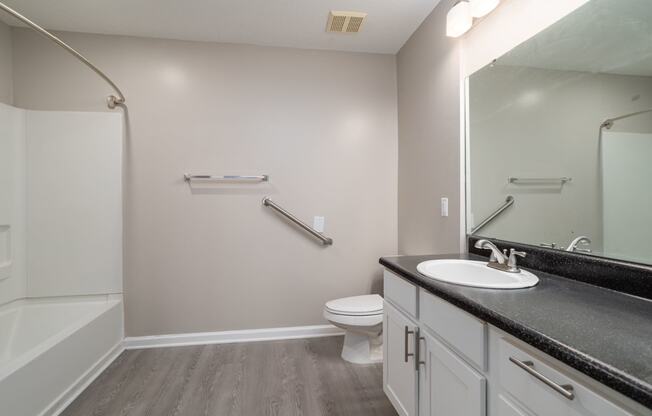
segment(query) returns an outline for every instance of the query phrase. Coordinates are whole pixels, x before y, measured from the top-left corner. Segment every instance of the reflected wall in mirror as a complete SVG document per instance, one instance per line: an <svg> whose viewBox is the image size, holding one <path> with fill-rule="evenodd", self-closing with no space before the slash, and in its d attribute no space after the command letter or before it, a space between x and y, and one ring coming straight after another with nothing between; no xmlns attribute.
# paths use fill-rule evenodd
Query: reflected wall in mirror
<svg viewBox="0 0 652 416"><path fill-rule="evenodd" d="M652 227L652 8L649 0L592 0L568 16L470 76L468 81L467 194L467 233L476 235L645 263L652 263L652 245L648 242ZM487 223L486 219L503 207L508 196L513 196L513 203Z"/></svg>

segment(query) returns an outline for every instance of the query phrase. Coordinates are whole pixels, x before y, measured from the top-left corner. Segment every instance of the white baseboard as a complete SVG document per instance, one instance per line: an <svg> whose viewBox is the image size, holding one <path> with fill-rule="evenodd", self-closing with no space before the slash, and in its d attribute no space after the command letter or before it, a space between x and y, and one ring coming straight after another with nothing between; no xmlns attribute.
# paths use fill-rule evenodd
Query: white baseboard
<svg viewBox="0 0 652 416"><path fill-rule="evenodd" d="M175 334L151 336L133 337L126 337L124 341L124 349L137 349L180 346L214 344L292 339L310 338L343 335L344 331L332 325L318 325L310 326L259 329L196 333Z"/></svg>
<svg viewBox="0 0 652 416"><path fill-rule="evenodd" d="M85 373L71 386L65 392L49 405L47 409L42 412L40 416L57 416L61 413L114 361L124 350L123 344L121 341L102 357Z"/></svg>

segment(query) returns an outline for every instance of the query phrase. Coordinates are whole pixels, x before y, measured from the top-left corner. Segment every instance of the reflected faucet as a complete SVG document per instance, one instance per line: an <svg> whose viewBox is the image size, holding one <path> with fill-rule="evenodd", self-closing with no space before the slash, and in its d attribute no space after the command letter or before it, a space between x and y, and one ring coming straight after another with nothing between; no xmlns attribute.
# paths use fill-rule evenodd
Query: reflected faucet
<svg viewBox="0 0 652 416"><path fill-rule="evenodd" d="M580 248L577 246L582 245L590 245L592 240L588 237L584 236L579 236L572 241L566 249L566 251L571 252L578 252L591 253L592 251L591 249L585 248Z"/></svg>

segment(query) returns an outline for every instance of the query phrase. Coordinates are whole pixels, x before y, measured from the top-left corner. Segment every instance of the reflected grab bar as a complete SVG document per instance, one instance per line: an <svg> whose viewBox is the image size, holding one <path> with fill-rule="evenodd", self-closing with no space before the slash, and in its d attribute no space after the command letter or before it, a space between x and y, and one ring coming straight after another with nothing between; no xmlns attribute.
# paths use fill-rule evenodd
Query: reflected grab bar
<svg viewBox="0 0 652 416"><path fill-rule="evenodd" d="M510 195L506 199L503 205L502 205L488 217L477 226L471 230L471 236L494 220L497 217L508 208L514 204L514 197Z"/></svg>
<svg viewBox="0 0 652 416"><path fill-rule="evenodd" d="M289 212L272 201L269 197L265 197L262 201L263 205L272 208L279 213L298 226L313 236L320 240L323 245L332 245L334 241L330 238L326 237L322 234L311 227Z"/></svg>

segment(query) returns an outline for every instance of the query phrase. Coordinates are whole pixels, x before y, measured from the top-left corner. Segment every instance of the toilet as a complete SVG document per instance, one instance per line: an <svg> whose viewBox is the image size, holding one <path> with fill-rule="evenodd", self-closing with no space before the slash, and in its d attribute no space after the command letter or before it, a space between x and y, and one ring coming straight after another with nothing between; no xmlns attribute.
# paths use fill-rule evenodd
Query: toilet
<svg viewBox="0 0 652 416"><path fill-rule="evenodd" d="M383 298L378 295L364 295L331 300L325 304L323 315L329 322L345 331L345 337L341 357L348 362L359 364L377 363L382 361L382 334L383 312Z"/></svg>

